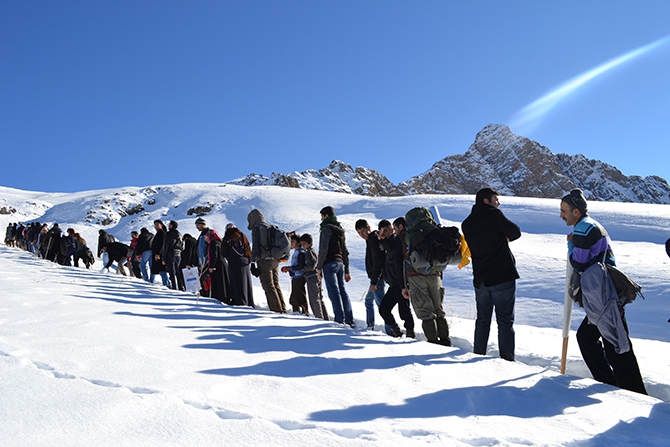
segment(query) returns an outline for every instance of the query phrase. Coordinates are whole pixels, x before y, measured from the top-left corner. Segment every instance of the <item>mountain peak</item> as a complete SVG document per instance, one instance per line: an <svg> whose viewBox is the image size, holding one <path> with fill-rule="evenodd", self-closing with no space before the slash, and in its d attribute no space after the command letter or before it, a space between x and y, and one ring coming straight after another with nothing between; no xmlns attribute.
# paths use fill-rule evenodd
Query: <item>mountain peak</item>
<svg viewBox="0 0 670 447"><path fill-rule="evenodd" d="M396 185L379 172L365 167L354 167L336 158L326 168L286 174L273 173L269 178L256 173L228 183L248 186L273 185L331 191L372 196L394 196L420 194L473 194L482 187L491 187L504 195L546 198L558 198L577 186L582 189L589 200L652 203L669 203L670 185L660 177L625 176L615 167L597 160L592 160L580 155L554 154L550 149L531 139L514 134L508 126L501 124L487 124L476 136L474 141L463 155L450 155L436 162L429 170Z"/></svg>

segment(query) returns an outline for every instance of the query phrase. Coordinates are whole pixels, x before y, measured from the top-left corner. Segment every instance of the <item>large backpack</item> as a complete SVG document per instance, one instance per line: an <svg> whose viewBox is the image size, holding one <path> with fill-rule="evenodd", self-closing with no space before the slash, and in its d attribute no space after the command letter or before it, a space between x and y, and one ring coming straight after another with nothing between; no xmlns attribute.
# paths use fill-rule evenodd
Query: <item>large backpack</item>
<svg viewBox="0 0 670 447"><path fill-rule="evenodd" d="M276 225L270 225L267 230L267 239L268 243L267 250L272 258L278 260L288 259L291 247L290 238L289 234L283 230L279 229Z"/></svg>
<svg viewBox="0 0 670 447"><path fill-rule="evenodd" d="M443 272L447 265L460 263L462 258L460 250L461 236L457 227L442 227L436 223L428 209L424 207L417 207L409 211L405 217L407 224L405 242L409 249L409 260L413 268L419 273L427 275Z"/></svg>

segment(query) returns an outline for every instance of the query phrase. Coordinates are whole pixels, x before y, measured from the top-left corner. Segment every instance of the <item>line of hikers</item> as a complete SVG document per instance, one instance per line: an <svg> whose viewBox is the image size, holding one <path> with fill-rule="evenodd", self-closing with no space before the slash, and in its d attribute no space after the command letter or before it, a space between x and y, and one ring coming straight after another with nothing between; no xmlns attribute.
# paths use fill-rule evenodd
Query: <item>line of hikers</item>
<svg viewBox="0 0 670 447"><path fill-rule="evenodd" d="M132 231L130 246L117 242L112 235L101 229L99 233L98 246L98 256L103 255L104 268L109 269L115 261L118 272L125 274L125 265L137 277L153 283L159 275L163 285L171 289L185 291L186 287L185 271L195 269L200 282L199 293L203 296L208 296L230 305L254 306L253 293L250 270L251 247L247 238L234 224L228 224L223 237L214 229L210 229L203 218L198 218L194 224L199 232L198 239L187 233L182 236L178 229L178 222L171 220L166 227L162 220L154 220L154 234L146 228L141 228L140 232Z"/></svg>
<svg viewBox="0 0 670 447"><path fill-rule="evenodd" d="M499 194L489 187L478 190L470 215L461 224L462 236L457 227L443 227L429 209L418 207L393 221L381 220L373 232L367 220L359 219L354 229L366 243L365 266L370 283L365 300L367 328L374 328L374 302L384 322L386 333L394 337L415 338L413 308L428 342L451 347L448 324L443 307L444 296L443 273L448 265L462 267L471 261L477 313L473 346L474 354L486 355L493 311L497 317L499 357L513 362L515 349L514 314L518 274L509 243L521 237L521 229L499 210ZM228 224L223 238L200 217L194 223L200 234L197 240L186 233L182 239L176 221L170 221L167 229L161 220L154 221L155 235L143 227L139 233L134 232L129 246L116 241L109 233L99 230L98 253L107 269L116 261L122 274L124 262L135 275L151 282L159 274L165 286L184 290L183 269L198 267L202 296L209 296L227 304L254 306L251 275L259 277L270 310L286 314L287 309L279 282L279 271L291 274L291 293L289 302L294 312L326 319L330 319L322 295L322 280L332 306L334 322L355 327L351 303L345 284L351 280L345 231L330 205L320 210L321 223L317 252L310 234L287 233L268 223L260 210L254 208L247 217L252 242L234 224ZM610 296L603 296L601 284L581 283L578 302L588 313L576 334L585 363L596 380L645 394L645 389L628 334L621 292L612 285ZM594 268L615 264L607 231L588 215L586 201L581 190L575 189L562 198L560 217L575 230L568 237L569 259L575 271L592 281ZM87 268L95 261L85 256L86 244L71 228L63 237L56 223L49 231L44 224L34 223L27 227L11 224L7 231L6 244L29 249L47 259L66 265L84 258ZM602 307L614 309L605 319L592 320ZM397 305L405 331L401 330L391 310ZM617 306L609 306L608 300L617 300ZM289 261L279 270L279 262Z"/></svg>
<svg viewBox="0 0 670 447"><path fill-rule="evenodd" d="M68 228L64 235L56 222L49 230L47 223L33 222L26 225L22 223L10 223L6 230L5 245L15 247L28 251L38 257L63 265L78 267L80 259L88 269L95 261L93 254L87 245L83 237L72 228Z"/></svg>

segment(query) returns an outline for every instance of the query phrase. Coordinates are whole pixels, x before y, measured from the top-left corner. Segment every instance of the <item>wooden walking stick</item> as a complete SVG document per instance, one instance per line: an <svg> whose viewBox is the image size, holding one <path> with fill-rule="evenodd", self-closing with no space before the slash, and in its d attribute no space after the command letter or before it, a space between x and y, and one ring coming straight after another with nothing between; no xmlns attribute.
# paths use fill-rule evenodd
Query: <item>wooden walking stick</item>
<svg viewBox="0 0 670 447"><path fill-rule="evenodd" d="M573 271L573 269L568 255L566 266L566 279L564 301L563 332L562 334L563 338L563 342L561 359L560 370L561 374L565 374L569 336L573 305L574 303L570 294L570 281Z"/></svg>

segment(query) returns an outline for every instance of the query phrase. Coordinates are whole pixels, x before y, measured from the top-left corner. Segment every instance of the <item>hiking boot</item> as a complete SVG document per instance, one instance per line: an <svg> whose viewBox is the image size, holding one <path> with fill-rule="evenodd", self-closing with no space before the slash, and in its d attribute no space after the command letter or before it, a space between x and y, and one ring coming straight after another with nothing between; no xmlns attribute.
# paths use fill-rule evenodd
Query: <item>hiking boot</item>
<svg viewBox="0 0 670 447"><path fill-rule="evenodd" d="M441 345L447 346L451 346L451 342L449 334L449 329L447 320L443 317L438 317L436 320L438 337Z"/></svg>
<svg viewBox="0 0 670 447"><path fill-rule="evenodd" d="M415 332L413 328L409 329L406 329L406 337L409 338L415 339L416 337Z"/></svg>
<svg viewBox="0 0 670 447"><path fill-rule="evenodd" d="M422 327L425 335L428 342L433 343L438 343L438 338L437 327L436 323L434 319L428 320L422 320Z"/></svg>
<svg viewBox="0 0 670 447"><path fill-rule="evenodd" d="M453 346L449 337L445 338L447 339L441 338L437 343L443 346L449 347Z"/></svg>
<svg viewBox="0 0 670 447"><path fill-rule="evenodd" d="M392 334L391 336L395 338L399 338L403 336L403 332L398 328L397 328L395 329L394 329Z"/></svg>

